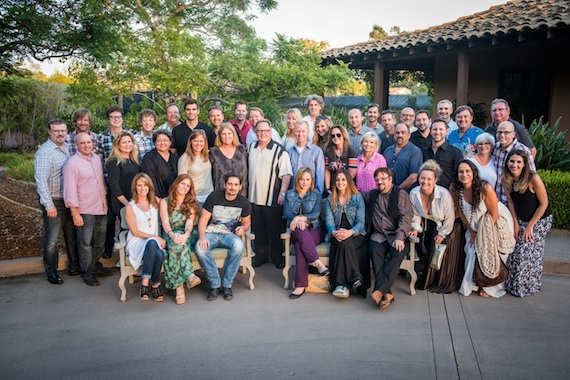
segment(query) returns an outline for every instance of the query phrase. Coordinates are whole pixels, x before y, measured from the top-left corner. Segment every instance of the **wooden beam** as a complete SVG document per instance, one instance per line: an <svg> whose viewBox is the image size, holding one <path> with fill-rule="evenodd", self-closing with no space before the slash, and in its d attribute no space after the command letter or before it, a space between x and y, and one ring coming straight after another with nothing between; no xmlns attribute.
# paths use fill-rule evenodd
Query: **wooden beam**
<svg viewBox="0 0 570 380"><path fill-rule="evenodd" d="M469 73L470 57L469 53L459 52L457 59L458 66L457 75L457 84L456 97L457 105L463 105L467 104L468 99L469 79Z"/></svg>
<svg viewBox="0 0 570 380"><path fill-rule="evenodd" d="M385 72L384 65L381 61L376 61L374 68L374 99L376 103L380 104L383 108L387 108L388 100L388 92L386 88L387 82Z"/></svg>

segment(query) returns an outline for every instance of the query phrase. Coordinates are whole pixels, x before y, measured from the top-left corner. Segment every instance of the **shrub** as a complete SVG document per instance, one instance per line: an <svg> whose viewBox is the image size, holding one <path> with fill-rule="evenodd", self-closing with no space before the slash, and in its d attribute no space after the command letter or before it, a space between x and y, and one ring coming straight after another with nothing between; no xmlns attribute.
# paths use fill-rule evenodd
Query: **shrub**
<svg viewBox="0 0 570 380"><path fill-rule="evenodd" d="M7 173L9 177L30 182L35 182L34 175L34 163L33 158L31 159L22 160L14 165L8 168Z"/></svg>
<svg viewBox="0 0 570 380"><path fill-rule="evenodd" d="M545 184L547 191L550 204L553 214L553 227L563 229L570 229L570 172L555 171L547 170L538 170L538 173Z"/></svg>
<svg viewBox="0 0 570 380"><path fill-rule="evenodd" d="M529 133L537 151L535 161L537 169L552 170L570 171L570 154L568 150L569 144L566 140L566 131L556 133L561 121L560 116L551 128L549 128L549 123L543 123L542 116L538 121L534 119L529 128Z"/></svg>

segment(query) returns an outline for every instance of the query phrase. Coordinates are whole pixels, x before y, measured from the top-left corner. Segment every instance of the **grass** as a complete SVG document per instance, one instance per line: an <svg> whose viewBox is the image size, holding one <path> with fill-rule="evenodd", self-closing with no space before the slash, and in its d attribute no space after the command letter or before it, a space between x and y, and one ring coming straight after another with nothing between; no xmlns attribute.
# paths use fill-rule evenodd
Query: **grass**
<svg viewBox="0 0 570 380"><path fill-rule="evenodd" d="M0 152L0 166L7 167L6 175L12 178L22 180L33 182L34 180L34 170L33 153L4 152Z"/></svg>

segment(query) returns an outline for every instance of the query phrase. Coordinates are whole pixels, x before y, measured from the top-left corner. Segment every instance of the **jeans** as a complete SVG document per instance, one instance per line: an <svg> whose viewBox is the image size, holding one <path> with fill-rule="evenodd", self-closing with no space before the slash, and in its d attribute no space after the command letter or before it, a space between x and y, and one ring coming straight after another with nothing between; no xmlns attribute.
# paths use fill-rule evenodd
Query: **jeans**
<svg viewBox="0 0 570 380"><path fill-rule="evenodd" d="M143 254L142 265L142 278L149 278L152 285L160 285L161 281L161 271L164 259L164 252L160 248L157 242L153 239L149 239L146 245L145 250Z"/></svg>
<svg viewBox="0 0 570 380"><path fill-rule="evenodd" d="M206 274L209 284L212 289L220 287L220 282L222 287L230 288L238 271L242 255L245 248L245 244L241 237L234 234L206 233L206 238L209 242L210 246L207 250L202 250L196 243L196 254L200 263ZM211 253L213 248L228 248L228 253L225 261L223 275L220 281L220 275L215 261Z"/></svg>
<svg viewBox="0 0 570 380"><path fill-rule="evenodd" d="M97 263L102 254L102 249L104 244L106 231L106 215L98 215L82 214L83 222L83 226L77 228L77 235L79 255L79 261L83 279L94 278L95 263Z"/></svg>
<svg viewBox="0 0 570 380"><path fill-rule="evenodd" d="M63 200L54 200L54 204L57 210L57 217L48 219L45 207L41 206L44 229L43 249L44 253L44 265L47 276L57 273L58 265L58 241L60 233L63 229L65 244L69 261L68 268L74 268L78 266L78 258L75 231L70 211L65 206Z"/></svg>
<svg viewBox="0 0 570 380"><path fill-rule="evenodd" d="M391 293L391 287L399 272L399 268L403 259L409 252L410 248L410 244L408 240L405 241L405 247L400 253L386 241L379 243L370 239L369 246L369 250L375 276L375 281L374 290L378 290L384 294Z"/></svg>

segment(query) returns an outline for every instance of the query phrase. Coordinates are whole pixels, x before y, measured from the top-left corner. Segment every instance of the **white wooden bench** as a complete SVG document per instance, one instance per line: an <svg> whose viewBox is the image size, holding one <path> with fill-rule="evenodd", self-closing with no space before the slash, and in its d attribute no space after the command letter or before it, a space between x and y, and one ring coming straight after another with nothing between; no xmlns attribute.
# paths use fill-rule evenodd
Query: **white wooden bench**
<svg viewBox="0 0 570 380"><path fill-rule="evenodd" d="M140 274L141 268L135 270L131 265L128 257L125 252L126 239L128 228L124 214L124 207L121 211L121 228L124 229L120 232L118 242L115 243L114 248L119 251L120 271L120 277L118 281L118 285L121 292L120 301L126 302L126 293L125 280L129 277L129 283L133 284L135 275ZM243 238L245 243L245 248L240 263L244 275L249 270L249 277L248 281L250 290L254 289L253 279L255 275L255 271L252 265L252 252L251 241L255 239L255 235L248 231ZM228 250L224 248L215 248L211 252L218 268L223 269ZM194 270L199 270L202 268L194 251L191 255Z"/></svg>
<svg viewBox="0 0 570 380"><path fill-rule="evenodd" d="M414 265L416 261L419 261L416 251L416 244L420 240L416 237L410 237L410 253L405 257L399 268L408 272L410 279L410 293L412 296L416 295L415 284L417 280L417 275L415 271ZM294 250L294 246L291 242L291 236L289 228L285 233L281 234L281 237L284 241L285 250L284 255L285 261L283 271L282 271L284 279L284 288L288 289L290 284L289 277L289 271L292 266L295 266ZM329 260L330 242L322 242L316 246L319 258L323 264L328 266Z"/></svg>

